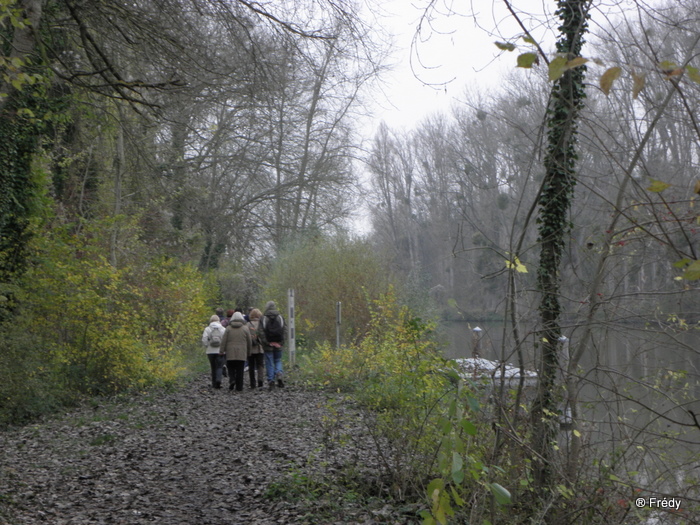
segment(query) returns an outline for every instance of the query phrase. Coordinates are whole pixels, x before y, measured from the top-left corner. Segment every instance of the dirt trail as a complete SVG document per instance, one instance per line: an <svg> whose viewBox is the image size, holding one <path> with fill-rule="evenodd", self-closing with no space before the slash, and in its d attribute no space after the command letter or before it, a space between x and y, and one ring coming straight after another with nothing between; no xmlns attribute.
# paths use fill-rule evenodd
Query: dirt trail
<svg viewBox="0 0 700 525"><path fill-rule="evenodd" d="M0 434L0 523L13 525L116 524L211 525L293 523L406 523L379 500L370 505L351 501L343 503L335 517L322 518L310 511L307 498L275 500L265 496L271 483L284 481L318 455L326 432L323 421L328 396L318 392L303 391L292 386L274 391L248 389L240 393L210 389L205 375L175 392L146 395L84 408L56 419ZM349 452L344 461L356 461Z"/></svg>

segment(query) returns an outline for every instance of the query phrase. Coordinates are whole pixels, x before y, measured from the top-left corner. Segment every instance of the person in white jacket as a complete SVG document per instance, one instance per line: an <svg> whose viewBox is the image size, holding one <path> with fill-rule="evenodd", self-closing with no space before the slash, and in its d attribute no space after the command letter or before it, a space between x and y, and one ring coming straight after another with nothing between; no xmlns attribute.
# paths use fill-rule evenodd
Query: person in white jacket
<svg viewBox="0 0 700 525"><path fill-rule="evenodd" d="M210 363L211 371L212 387L216 389L220 389L222 380L223 368L225 361L225 357L222 353L221 341L225 332L225 328L221 324L218 315L212 315L209 324L204 330L202 337L202 343L206 348L206 353Z"/></svg>

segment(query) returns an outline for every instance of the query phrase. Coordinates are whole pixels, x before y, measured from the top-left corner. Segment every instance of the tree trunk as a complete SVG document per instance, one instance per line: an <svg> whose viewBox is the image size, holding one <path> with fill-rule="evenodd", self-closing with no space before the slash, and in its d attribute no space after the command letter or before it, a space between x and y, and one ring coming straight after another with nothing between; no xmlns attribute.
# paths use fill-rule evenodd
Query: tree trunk
<svg viewBox="0 0 700 525"><path fill-rule="evenodd" d="M112 227L110 242L110 262L112 266L117 267L118 263L117 249L118 233L119 228L117 216L121 214L122 204L122 183L125 170L126 159L124 145L124 132L125 118L121 107L118 107L118 116L119 114L117 135L114 189L114 202L113 213L116 219Z"/></svg>
<svg viewBox="0 0 700 525"><path fill-rule="evenodd" d="M585 67L579 67L568 71L554 83L547 113L548 146L544 162L546 173L539 199L538 231L541 250L537 276L538 288L541 295L539 309L541 328L539 340L541 351L539 366L539 386L532 410L533 426L533 446L538 455L534 473L537 486L542 489L552 486L555 480L553 466L555 459L561 385L557 384L561 330L560 323L560 282L559 273L562 254L569 225L568 214L573 194L577 156L575 151L578 116L585 95L583 85ZM586 28L587 13L590 3L586 0L559 0L557 13L561 21L561 36L557 43L557 51L570 60L580 55Z"/></svg>

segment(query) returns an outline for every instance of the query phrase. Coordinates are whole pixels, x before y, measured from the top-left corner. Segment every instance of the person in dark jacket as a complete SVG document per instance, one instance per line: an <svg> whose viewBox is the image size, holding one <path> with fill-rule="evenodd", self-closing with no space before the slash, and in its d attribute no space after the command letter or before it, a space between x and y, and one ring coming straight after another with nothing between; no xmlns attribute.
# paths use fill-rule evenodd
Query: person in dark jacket
<svg viewBox="0 0 700 525"><path fill-rule="evenodd" d="M225 317L223 308L216 308L215 313L219 318L220 323Z"/></svg>
<svg viewBox="0 0 700 525"><path fill-rule="evenodd" d="M221 321L222 326L226 327L229 323L234 313L234 310L230 309L226 311L226 317L223 319Z"/></svg>
<svg viewBox="0 0 700 525"><path fill-rule="evenodd" d="M260 321L257 330L258 337L264 351L267 374L268 385L270 390L274 389L276 380L278 387L284 387L282 364L282 352L284 341L284 334L285 330L284 319L277 309L273 301L269 301L266 305L264 314Z"/></svg>
<svg viewBox="0 0 700 525"><path fill-rule="evenodd" d="M252 343L251 352L248 357L248 367L250 383L250 389L256 388L256 372L257 374L257 387L262 387L264 382L264 350L258 338L257 332L262 314L259 309L252 309L249 315L249 320L247 324L252 338Z"/></svg>

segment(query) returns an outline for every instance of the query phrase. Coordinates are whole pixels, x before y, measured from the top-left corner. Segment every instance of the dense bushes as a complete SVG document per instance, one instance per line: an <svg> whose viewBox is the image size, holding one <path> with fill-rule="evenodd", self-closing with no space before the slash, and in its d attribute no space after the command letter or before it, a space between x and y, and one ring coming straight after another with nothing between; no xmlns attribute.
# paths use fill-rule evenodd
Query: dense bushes
<svg viewBox="0 0 700 525"><path fill-rule="evenodd" d="M381 468L381 483L390 488L392 495L399 499L420 499L427 494L426 523L445 522L447 516L456 514L456 509L471 500L494 498L496 503L510 503L510 493L498 482L505 483L502 469L488 468L488 442L491 437L487 421L482 412L476 393L477 385L465 385L432 337L433 324L414 317L408 308L399 305L392 289L369 304L370 322L366 335L359 343L336 348L326 343L319 346L317 350L303 357L302 368L306 380L332 389L351 393L363 412L362 423L374 446L373 454ZM503 511L496 505L490 509L491 518Z"/></svg>
<svg viewBox="0 0 700 525"><path fill-rule="evenodd" d="M336 321L335 306L337 302L342 302L342 332L344 341L355 335L363 333L370 319L367 304L367 298L377 298L380 293L386 292L390 280L386 265L368 241L339 235L332 237L314 237L287 247L274 262L266 281L263 294L265 299L275 299L283 309L286 305L287 289L295 288L295 308L298 321L296 327L298 333L313 341L336 340Z"/></svg>
<svg viewBox="0 0 700 525"><path fill-rule="evenodd" d="M3 402L0 412L0 424L16 423L84 395L104 395L173 381L181 371L181 352L191 348L200 331L206 303L202 276L194 269L171 260L148 256L136 239L136 230L124 234L132 244L120 246L127 265L120 268L112 266L106 259L107 248L106 223L91 223L76 233L76 227L61 227L43 232L35 237L31 245L32 265L23 277L14 318L3 327L4 348L0 355L0 398Z"/></svg>

